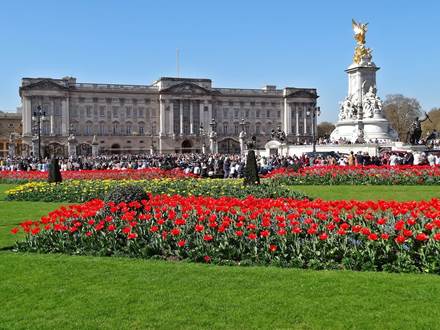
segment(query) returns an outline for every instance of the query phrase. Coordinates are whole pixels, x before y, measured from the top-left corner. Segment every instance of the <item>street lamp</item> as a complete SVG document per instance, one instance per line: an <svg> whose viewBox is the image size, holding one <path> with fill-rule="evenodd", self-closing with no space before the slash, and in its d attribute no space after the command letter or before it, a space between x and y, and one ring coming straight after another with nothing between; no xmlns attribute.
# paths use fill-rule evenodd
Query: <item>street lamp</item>
<svg viewBox="0 0 440 330"><path fill-rule="evenodd" d="M315 121L316 117L320 115L320 107L317 107L315 102L312 107L307 109L306 113L308 117L311 116L312 120L312 144L313 148L312 151L315 152L316 152L316 139L315 132L316 128L315 125Z"/></svg>
<svg viewBox="0 0 440 330"><path fill-rule="evenodd" d="M41 163L41 122L45 120L46 112L43 110L41 105L38 105L36 111L33 112L33 116L32 119L36 122L36 126L38 141L38 158Z"/></svg>

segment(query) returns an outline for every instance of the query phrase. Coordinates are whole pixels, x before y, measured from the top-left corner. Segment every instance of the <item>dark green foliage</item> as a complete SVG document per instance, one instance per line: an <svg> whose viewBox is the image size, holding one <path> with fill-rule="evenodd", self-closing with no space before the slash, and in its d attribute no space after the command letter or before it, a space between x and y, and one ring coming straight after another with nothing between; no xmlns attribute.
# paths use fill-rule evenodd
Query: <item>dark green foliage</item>
<svg viewBox="0 0 440 330"><path fill-rule="evenodd" d="M118 185L113 187L106 196L105 199L108 202L113 202L117 204L123 202L129 203L135 201L148 200L149 197L144 188L141 185L131 184L129 185Z"/></svg>
<svg viewBox="0 0 440 330"><path fill-rule="evenodd" d="M51 163L49 165L49 171L48 182L51 183L57 183L62 182L62 178L60 168L58 161L58 159L54 157L54 158L51 159Z"/></svg>
<svg viewBox="0 0 440 330"><path fill-rule="evenodd" d="M245 170L244 175L244 185L255 185L260 184L260 179L258 175L257 163L256 162L255 151L253 150L249 150L247 154L247 158Z"/></svg>

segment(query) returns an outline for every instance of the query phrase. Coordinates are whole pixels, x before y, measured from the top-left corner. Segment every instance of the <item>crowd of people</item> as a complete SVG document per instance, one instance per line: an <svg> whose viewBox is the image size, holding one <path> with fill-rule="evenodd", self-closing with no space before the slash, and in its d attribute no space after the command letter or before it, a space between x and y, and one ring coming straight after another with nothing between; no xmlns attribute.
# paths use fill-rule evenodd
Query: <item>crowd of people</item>
<svg viewBox="0 0 440 330"><path fill-rule="evenodd" d="M104 155L93 157L61 158L59 162L61 171L98 170L116 169L117 170L154 168L171 169L179 168L185 172L206 177L220 177L229 178L244 177L245 158L239 155L217 154L192 154L172 154ZM274 155L267 157L257 155L257 165L260 174L265 174L275 169L285 167L339 165L339 166L368 165L392 165L440 165L440 154L427 153L395 152L390 151L381 153L379 157L360 152L347 154L329 153L305 153L300 156L286 156ZM39 160L32 157L0 158L0 171L48 171L50 159Z"/></svg>

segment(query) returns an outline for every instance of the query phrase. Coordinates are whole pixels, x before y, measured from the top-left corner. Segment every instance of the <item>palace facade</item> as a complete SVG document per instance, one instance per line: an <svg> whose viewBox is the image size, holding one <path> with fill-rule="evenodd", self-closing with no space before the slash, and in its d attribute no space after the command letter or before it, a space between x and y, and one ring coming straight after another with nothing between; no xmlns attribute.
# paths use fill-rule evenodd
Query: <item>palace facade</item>
<svg viewBox="0 0 440 330"><path fill-rule="evenodd" d="M41 144L45 155L67 153L68 137L74 135L78 154L91 154L92 143L97 144L100 153L133 153L157 151L163 153L186 152L200 152L204 144L208 146L210 133L215 129L217 150L222 153L236 153L240 151L239 142L240 131L244 128L249 139L254 134L257 138L257 145L262 148L271 138L271 130L280 127L286 134L289 143L311 143L313 127L316 131L316 117L309 115L311 109L315 107L318 96L316 89L287 87L279 90L274 86L266 86L261 89L213 88L211 79L178 78L162 77L151 85L133 85L78 83L74 77L66 77L61 79L43 78L23 78L19 91L22 103L23 141L27 146L26 150L30 155L37 130L34 114L39 105L45 115L40 124Z"/></svg>
<svg viewBox="0 0 440 330"><path fill-rule="evenodd" d="M21 140L22 130L22 115L19 113L4 112L0 111L0 157L6 157L10 154L21 154L22 150Z"/></svg>

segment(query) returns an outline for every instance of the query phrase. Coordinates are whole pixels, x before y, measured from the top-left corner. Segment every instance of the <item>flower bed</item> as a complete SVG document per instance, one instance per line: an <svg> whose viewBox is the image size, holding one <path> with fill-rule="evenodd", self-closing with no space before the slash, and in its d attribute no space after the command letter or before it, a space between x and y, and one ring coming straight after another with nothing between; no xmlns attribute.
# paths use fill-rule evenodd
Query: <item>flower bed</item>
<svg viewBox="0 0 440 330"><path fill-rule="evenodd" d="M70 171L63 171L62 174L63 180L120 180L129 179L133 180L165 178L182 179L190 178L195 176L190 174L186 174L180 169L165 170L157 168L149 168L137 170L130 169L124 170L92 170ZM48 173L39 171L0 171L0 183L19 183L35 181L46 181L48 177Z"/></svg>
<svg viewBox="0 0 440 330"><path fill-rule="evenodd" d="M341 184L362 185L368 184L373 185L433 185L440 184L440 167L424 166L316 166L302 168L297 171L285 168L275 170L264 177L288 185L337 185Z"/></svg>
<svg viewBox="0 0 440 330"><path fill-rule="evenodd" d="M6 199L10 200L60 202L82 202L97 198L104 199L109 191L114 187L134 184L142 186L147 192L151 192L154 195L165 194L172 195L177 194L187 196L191 195L200 196L210 196L214 197L231 196L241 198L251 195L258 197L270 198L279 197L306 198L307 196L302 193L294 191L288 187L272 184L263 184L255 186L244 186L242 179L188 179L184 180L166 179L154 179L150 180L76 180L64 181L58 184L43 182L32 182L24 184L7 191Z"/></svg>
<svg viewBox="0 0 440 330"><path fill-rule="evenodd" d="M159 195L145 201L106 205L102 200L93 200L84 204L63 207L36 221L25 221L11 232L16 233L21 230L27 233L25 241L17 243L17 251L49 252L88 255L109 255L148 258L162 258L181 259L222 264L256 264L319 269L377 270L440 273L440 200L413 202L398 202L317 201L285 199L257 199L251 196L243 200L232 198L188 197Z"/></svg>

